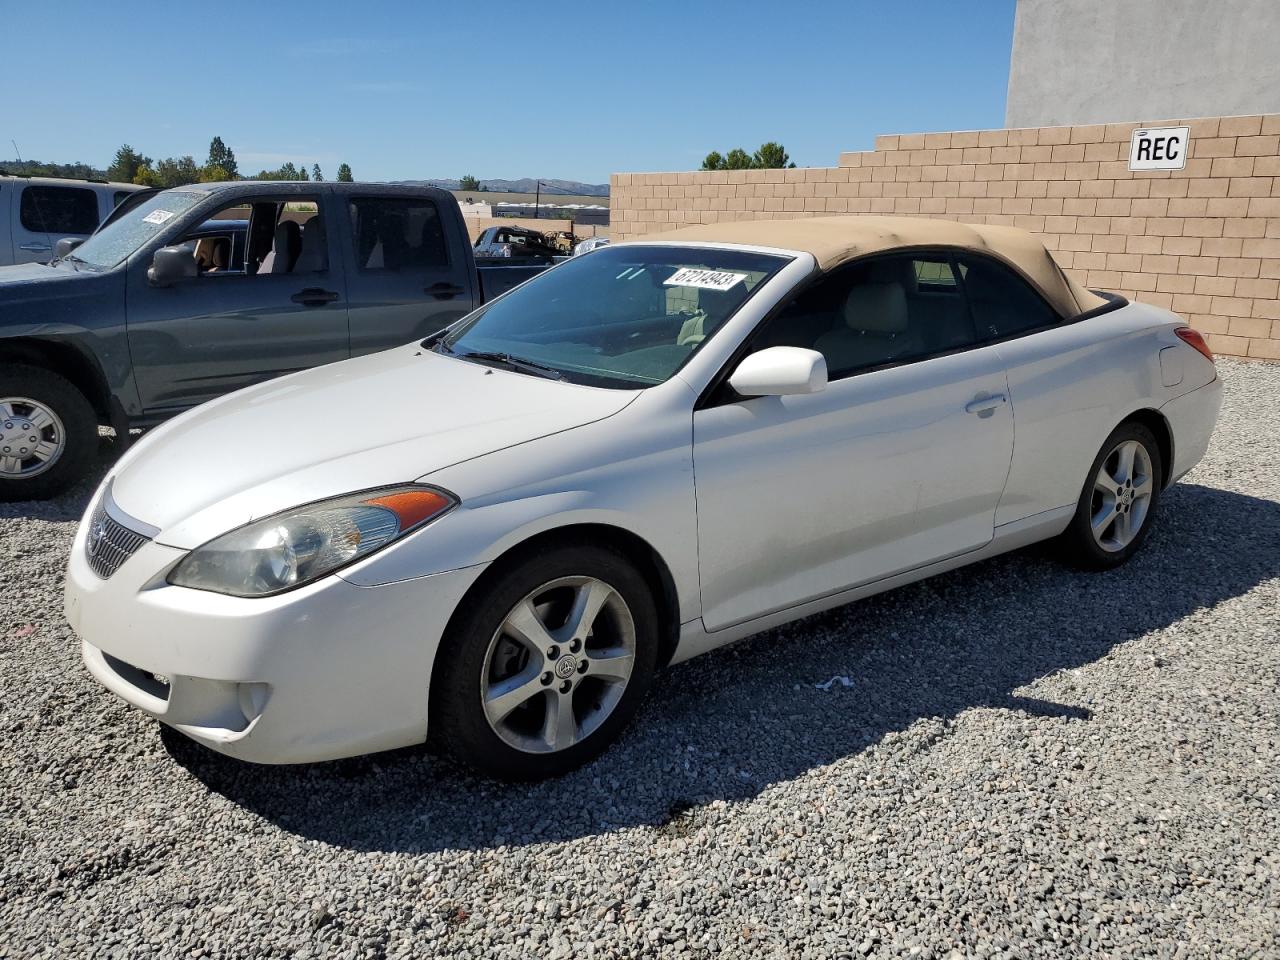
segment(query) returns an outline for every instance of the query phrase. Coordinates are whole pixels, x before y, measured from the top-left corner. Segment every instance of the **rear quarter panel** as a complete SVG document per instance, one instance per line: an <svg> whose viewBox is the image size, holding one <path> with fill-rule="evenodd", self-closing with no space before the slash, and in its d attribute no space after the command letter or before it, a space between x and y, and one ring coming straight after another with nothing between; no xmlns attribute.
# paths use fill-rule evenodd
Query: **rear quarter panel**
<svg viewBox="0 0 1280 960"><path fill-rule="evenodd" d="M1210 362L1187 360L1181 382L1167 387L1163 381L1159 356L1162 348L1173 346L1199 357L1172 332L1183 322L1174 314L1147 304L1133 303L1094 317L1000 344L997 348L1006 361L1015 426L1015 447L1008 480L996 514L996 526L1076 503L1091 465L1108 434L1132 413L1147 409L1158 411L1167 401L1204 385L1215 377Z"/></svg>

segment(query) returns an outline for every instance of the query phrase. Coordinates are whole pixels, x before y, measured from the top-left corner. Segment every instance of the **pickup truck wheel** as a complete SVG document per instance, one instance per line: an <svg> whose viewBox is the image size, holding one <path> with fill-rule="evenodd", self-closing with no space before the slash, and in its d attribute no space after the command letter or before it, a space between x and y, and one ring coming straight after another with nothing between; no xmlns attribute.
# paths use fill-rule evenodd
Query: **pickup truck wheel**
<svg viewBox="0 0 1280 960"><path fill-rule="evenodd" d="M2 365L0 369L0 502L46 499L60 493L85 475L97 445L97 417L84 395L66 379L50 371L26 365Z"/></svg>

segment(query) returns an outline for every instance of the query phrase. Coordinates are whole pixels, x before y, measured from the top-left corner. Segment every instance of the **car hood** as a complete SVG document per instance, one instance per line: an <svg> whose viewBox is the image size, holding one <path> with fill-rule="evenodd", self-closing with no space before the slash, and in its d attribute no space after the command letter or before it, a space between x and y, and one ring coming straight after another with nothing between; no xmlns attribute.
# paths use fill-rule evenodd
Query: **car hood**
<svg viewBox="0 0 1280 960"><path fill-rule="evenodd" d="M28 291L35 285L47 290L50 284L75 280L84 280L94 276L94 272L87 270L77 270L72 264L61 262L53 265L34 263L17 264L0 267L0 291L7 293L18 292L24 288Z"/></svg>
<svg viewBox="0 0 1280 960"><path fill-rule="evenodd" d="M189 549L242 524L302 504L379 486L414 481L443 467L611 416L624 408L638 394L569 384L445 357L415 345L309 370L243 390L194 409L146 435L109 474L113 500L123 512L157 529L156 542Z"/></svg>
<svg viewBox="0 0 1280 960"><path fill-rule="evenodd" d="M41 301L53 298L82 296L89 287L102 285L106 275L86 268L79 269L68 263L62 262L53 265L26 263L0 267L0 301L7 305L19 304L25 301Z"/></svg>

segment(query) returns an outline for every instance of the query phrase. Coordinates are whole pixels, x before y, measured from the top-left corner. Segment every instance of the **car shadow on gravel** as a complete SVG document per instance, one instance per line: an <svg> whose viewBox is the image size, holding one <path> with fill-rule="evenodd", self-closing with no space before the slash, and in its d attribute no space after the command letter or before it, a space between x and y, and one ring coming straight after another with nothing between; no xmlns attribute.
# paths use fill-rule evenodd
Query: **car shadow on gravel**
<svg viewBox="0 0 1280 960"><path fill-rule="evenodd" d="M921 752L947 736L951 720L970 708L1010 709L1041 723L1088 723L1095 705L1087 688L1075 703L1054 703L1017 695L1020 686L1101 659L1114 647L1237 596L1280 573L1280 503L1183 483L1167 492L1160 522L1143 551L1122 570L1092 575L1065 568L1041 549L1020 551L789 625L673 668L661 676L628 733L600 759L569 776L538 784L508 785L482 780L421 748L303 767L259 767L228 760L166 730L163 739L174 758L205 786L297 835L352 849L414 853L567 840L626 827L646 826L663 835L684 829L707 803L752 798L769 786L866 750L889 735L926 719L928 736L910 738L910 751Z"/></svg>

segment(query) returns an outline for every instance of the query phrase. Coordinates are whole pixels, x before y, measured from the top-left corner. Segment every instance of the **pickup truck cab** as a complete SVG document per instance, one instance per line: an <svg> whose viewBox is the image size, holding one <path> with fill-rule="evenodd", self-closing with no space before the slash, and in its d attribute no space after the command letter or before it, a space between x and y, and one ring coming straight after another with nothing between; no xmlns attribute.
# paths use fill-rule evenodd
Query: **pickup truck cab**
<svg viewBox="0 0 1280 960"><path fill-rule="evenodd" d="M133 193L145 189L132 184L37 177L0 175L0 265L32 262L45 263L54 257L54 249L59 239L72 238L83 239L90 235L116 206Z"/></svg>
<svg viewBox="0 0 1280 960"><path fill-rule="evenodd" d="M436 188L392 185L300 182L234 182L189 185L133 198L88 239L52 263L0 267L0 500L44 498L62 489L85 473L102 424L123 436L234 390L280 375L422 339L451 324L484 302L546 267L538 264L478 270L460 212L452 195Z"/></svg>

